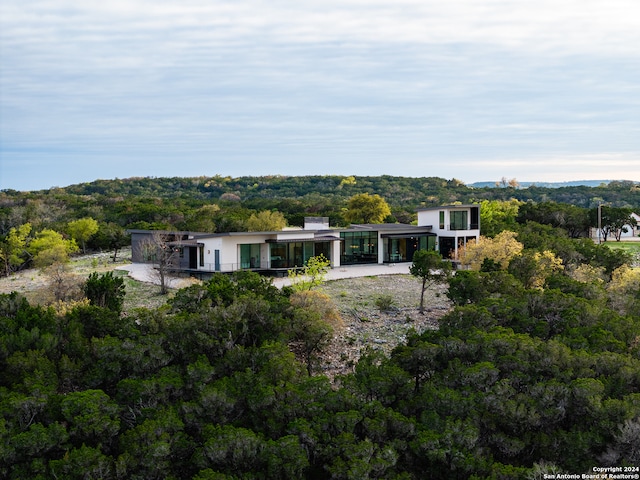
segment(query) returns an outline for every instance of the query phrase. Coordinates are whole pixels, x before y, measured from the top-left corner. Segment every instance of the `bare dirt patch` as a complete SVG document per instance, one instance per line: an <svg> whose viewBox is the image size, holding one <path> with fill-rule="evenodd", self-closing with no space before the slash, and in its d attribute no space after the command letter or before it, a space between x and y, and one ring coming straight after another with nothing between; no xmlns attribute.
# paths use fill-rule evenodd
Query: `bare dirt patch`
<svg viewBox="0 0 640 480"><path fill-rule="evenodd" d="M425 292L425 310L422 315L418 310L420 295L420 281L409 275L384 275L375 277L361 277L327 282L320 288L334 300L342 316L344 323L344 329L336 333L334 340L322 359L323 372L330 377L351 372L363 352L368 348L380 351L387 355L398 345L405 341L408 333L413 330L420 333L428 329L438 329L438 320L451 309L451 305L446 295L446 287L438 286ZM382 313L376 305L376 299L382 295L391 295L394 300L394 308Z"/></svg>
<svg viewBox="0 0 640 480"><path fill-rule="evenodd" d="M28 269L22 271L14 272L8 277L4 277L0 278L0 293L6 293L17 292L23 295L31 304L43 304L50 300L51 278L45 270L35 269ZM73 258L71 262L67 265L68 275L76 278L78 282L84 281L93 271L102 273L113 270L117 266L130 261L130 251L129 257L123 256L119 257L118 262L113 264L112 257L112 253L105 252L82 256Z"/></svg>

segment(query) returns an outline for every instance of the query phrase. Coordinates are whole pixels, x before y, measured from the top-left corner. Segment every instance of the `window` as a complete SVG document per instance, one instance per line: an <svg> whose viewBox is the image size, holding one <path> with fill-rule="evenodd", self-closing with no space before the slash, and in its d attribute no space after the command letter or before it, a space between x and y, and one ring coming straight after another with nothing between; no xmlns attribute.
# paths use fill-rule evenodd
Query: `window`
<svg viewBox="0 0 640 480"><path fill-rule="evenodd" d="M385 238L384 249L384 262L412 262L414 253L419 250L435 250L436 235L421 235L419 236L413 236L390 238Z"/></svg>
<svg viewBox="0 0 640 480"><path fill-rule="evenodd" d="M260 250L261 244L241 244L240 247L240 267L243 269L260 268Z"/></svg>
<svg viewBox="0 0 640 480"><path fill-rule="evenodd" d="M288 243L270 243L270 262L271 268L288 268L301 267L305 265L309 258L315 255L315 242L292 242Z"/></svg>
<svg viewBox="0 0 640 480"><path fill-rule="evenodd" d="M479 229L480 218L479 207L471 207L470 212L470 220L471 226L470 224L470 229Z"/></svg>
<svg viewBox="0 0 640 480"><path fill-rule="evenodd" d="M444 211L440 211L439 214L439 227L441 230L445 229L445 213Z"/></svg>
<svg viewBox="0 0 640 480"><path fill-rule="evenodd" d="M468 224L467 217L468 219L467 211L451 211L450 214L451 226L451 230L468 230Z"/></svg>
<svg viewBox="0 0 640 480"><path fill-rule="evenodd" d="M378 263L378 231L359 231L357 232L341 232L341 237L344 241L342 245L342 255L341 264L368 263Z"/></svg>

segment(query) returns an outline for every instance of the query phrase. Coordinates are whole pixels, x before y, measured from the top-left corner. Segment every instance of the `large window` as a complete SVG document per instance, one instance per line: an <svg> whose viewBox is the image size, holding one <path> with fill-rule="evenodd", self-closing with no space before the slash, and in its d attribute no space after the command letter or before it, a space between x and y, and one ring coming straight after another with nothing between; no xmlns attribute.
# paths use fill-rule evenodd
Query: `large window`
<svg viewBox="0 0 640 480"><path fill-rule="evenodd" d="M323 255L327 260L331 259L331 242L318 242L314 243L314 256L318 256Z"/></svg>
<svg viewBox="0 0 640 480"><path fill-rule="evenodd" d="M341 264L374 263L378 262L378 231L364 231L362 232L342 232L340 235L343 240L342 247Z"/></svg>
<svg viewBox="0 0 640 480"><path fill-rule="evenodd" d="M409 262L413 261L413 256L416 251L421 250L435 250L436 235L429 235L427 236L412 236L393 238L385 238L385 244L384 261L393 263L398 262Z"/></svg>
<svg viewBox="0 0 640 480"><path fill-rule="evenodd" d="M241 244L240 247L240 255L241 269L260 268L260 252L261 244Z"/></svg>
<svg viewBox="0 0 640 480"><path fill-rule="evenodd" d="M314 242L290 242L286 243L270 243L270 260L271 268L291 268L304 266L308 259L318 254L318 244ZM320 253L323 253L321 246Z"/></svg>
<svg viewBox="0 0 640 480"><path fill-rule="evenodd" d="M451 230L468 230L468 211L450 211Z"/></svg>

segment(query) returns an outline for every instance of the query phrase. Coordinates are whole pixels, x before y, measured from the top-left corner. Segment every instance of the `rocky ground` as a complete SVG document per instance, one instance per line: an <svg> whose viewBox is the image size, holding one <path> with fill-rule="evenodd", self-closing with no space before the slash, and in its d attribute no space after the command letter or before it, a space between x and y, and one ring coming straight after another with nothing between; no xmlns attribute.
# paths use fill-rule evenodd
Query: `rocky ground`
<svg viewBox="0 0 640 480"><path fill-rule="evenodd" d="M333 299L342 315L344 326L343 330L337 331L333 342L322 359L323 372L330 377L351 372L362 352L368 347L389 354L393 348L404 341L408 332L412 329L420 333L428 329L438 328L438 321L451 307L444 287L439 286L425 292L425 310L422 315L418 310L420 295L420 281L409 275L381 275L383 276L351 278L327 282L320 288ZM389 311L380 311L375 301L383 295L390 295L395 303Z"/></svg>

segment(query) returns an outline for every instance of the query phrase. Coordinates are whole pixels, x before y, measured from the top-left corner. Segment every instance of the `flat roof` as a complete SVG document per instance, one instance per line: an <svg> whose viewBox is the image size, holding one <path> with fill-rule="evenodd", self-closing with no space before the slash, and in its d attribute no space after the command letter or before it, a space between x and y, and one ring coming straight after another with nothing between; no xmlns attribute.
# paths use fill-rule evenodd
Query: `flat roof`
<svg viewBox="0 0 640 480"><path fill-rule="evenodd" d="M368 230L384 232L397 232L401 231L408 232L416 232L427 231L431 229L431 226L420 226L396 223L394 224L352 224L349 229L344 229L341 231Z"/></svg>
<svg viewBox="0 0 640 480"><path fill-rule="evenodd" d="M442 206L426 207L416 209L416 211L442 210L451 209L461 208L465 208L480 207L480 204L462 204L458 205L446 205Z"/></svg>

